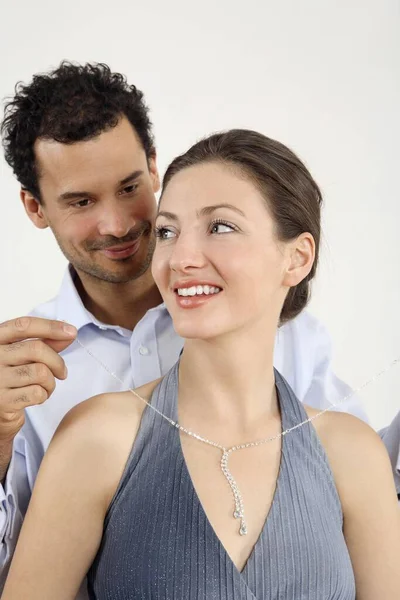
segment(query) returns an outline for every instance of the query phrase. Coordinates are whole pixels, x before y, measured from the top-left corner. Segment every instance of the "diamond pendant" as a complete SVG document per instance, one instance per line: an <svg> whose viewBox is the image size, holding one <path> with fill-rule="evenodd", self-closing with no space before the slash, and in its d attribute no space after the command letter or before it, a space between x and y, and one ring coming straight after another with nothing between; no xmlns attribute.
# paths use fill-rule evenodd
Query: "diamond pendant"
<svg viewBox="0 0 400 600"><path fill-rule="evenodd" d="M221 460L221 469L228 483L231 488L234 499L235 507L233 514L233 518L240 519L239 535L247 535L248 532L247 527L245 520L243 502L240 491L235 480L229 470L228 466L228 462L229 456L232 450L227 451L224 448Z"/></svg>

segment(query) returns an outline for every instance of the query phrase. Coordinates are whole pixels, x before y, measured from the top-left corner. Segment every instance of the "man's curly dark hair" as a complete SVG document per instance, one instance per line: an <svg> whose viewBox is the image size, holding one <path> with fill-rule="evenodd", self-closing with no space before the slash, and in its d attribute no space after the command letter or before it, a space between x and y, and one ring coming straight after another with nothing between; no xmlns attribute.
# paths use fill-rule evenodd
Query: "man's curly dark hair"
<svg viewBox="0 0 400 600"><path fill-rule="evenodd" d="M49 139L67 144L90 139L116 126L122 116L127 118L137 133L148 159L154 155L154 140L152 132L152 126L142 92L133 85L128 85L125 77L119 73L113 73L106 64L92 63L78 66L64 60L58 68L49 73L34 75L31 84L17 83L15 90L15 96L6 102L4 117L1 127L1 133L5 157L22 187L26 189L40 202L40 194L34 150L35 141L39 138Z"/></svg>

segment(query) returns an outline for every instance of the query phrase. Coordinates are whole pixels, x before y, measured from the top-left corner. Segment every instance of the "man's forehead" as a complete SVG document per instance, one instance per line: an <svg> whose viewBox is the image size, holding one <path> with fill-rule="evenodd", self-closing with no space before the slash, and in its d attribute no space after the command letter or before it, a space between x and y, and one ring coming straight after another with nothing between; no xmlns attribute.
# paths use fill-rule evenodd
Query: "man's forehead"
<svg viewBox="0 0 400 600"><path fill-rule="evenodd" d="M124 156L129 155L138 159L146 159L144 150L141 142L136 132L125 118L120 120L116 126L101 132L97 135L83 140L71 142L65 142L47 138L38 138L34 145L34 149L36 160L41 164L42 168L52 165L60 166L64 163L70 163L84 161L100 162L101 161L109 162L122 160Z"/></svg>
<svg viewBox="0 0 400 600"><path fill-rule="evenodd" d="M124 182L134 174L143 174L148 168L146 156L142 149L136 150L126 146L119 148L113 146L109 148L96 148L83 142L69 145L50 141L41 140L37 143L36 160L39 177L42 183L48 182L57 187L82 189L88 186L114 185Z"/></svg>
<svg viewBox="0 0 400 600"><path fill-rule="evenodd" d="M100 162L109 163L118 162L127 157L128 160L134 158L138 160L146 160L145 152L140 143L133 137L128 140L121 139L117 141L105 137L99 136L99 137L84 141L80 141L69 144L47 139L39 139L35 142L34 149L36 161L40 164L42 168L59 167L81 161L96 163Z"/></svg>

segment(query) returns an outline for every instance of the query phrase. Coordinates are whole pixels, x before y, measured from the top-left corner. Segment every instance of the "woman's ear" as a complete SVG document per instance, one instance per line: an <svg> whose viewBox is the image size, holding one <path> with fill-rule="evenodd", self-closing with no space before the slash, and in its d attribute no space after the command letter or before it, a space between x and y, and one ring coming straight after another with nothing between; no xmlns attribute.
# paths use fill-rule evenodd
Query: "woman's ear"
<svg viewBox="0 0 400 600"><path fill-rule="evenodd" d="M288 267L285 273L283 282L286 287L293 287L299 284L310 272L314 263L315 257L315 242L313 236L309 233L303 233L290 243L289 254L290 258Z"/></svg>

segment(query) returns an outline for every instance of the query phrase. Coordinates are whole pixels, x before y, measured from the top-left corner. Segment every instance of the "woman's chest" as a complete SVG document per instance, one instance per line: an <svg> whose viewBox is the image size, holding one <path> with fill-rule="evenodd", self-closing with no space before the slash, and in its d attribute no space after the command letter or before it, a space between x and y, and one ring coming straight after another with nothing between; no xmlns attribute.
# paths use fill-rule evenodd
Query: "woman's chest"
<svg viewBox="0 0 400 600"><path fill-rule="evenodd" d="M221 450L200 443L196 440L182 437L181 442L184 461L195 493L207 519L223 547L239 571L243 569L263 529L273 502L280 468L281 452L281 444L279 440L262 446L243 449L231 452L224 459Z"/></svg>

